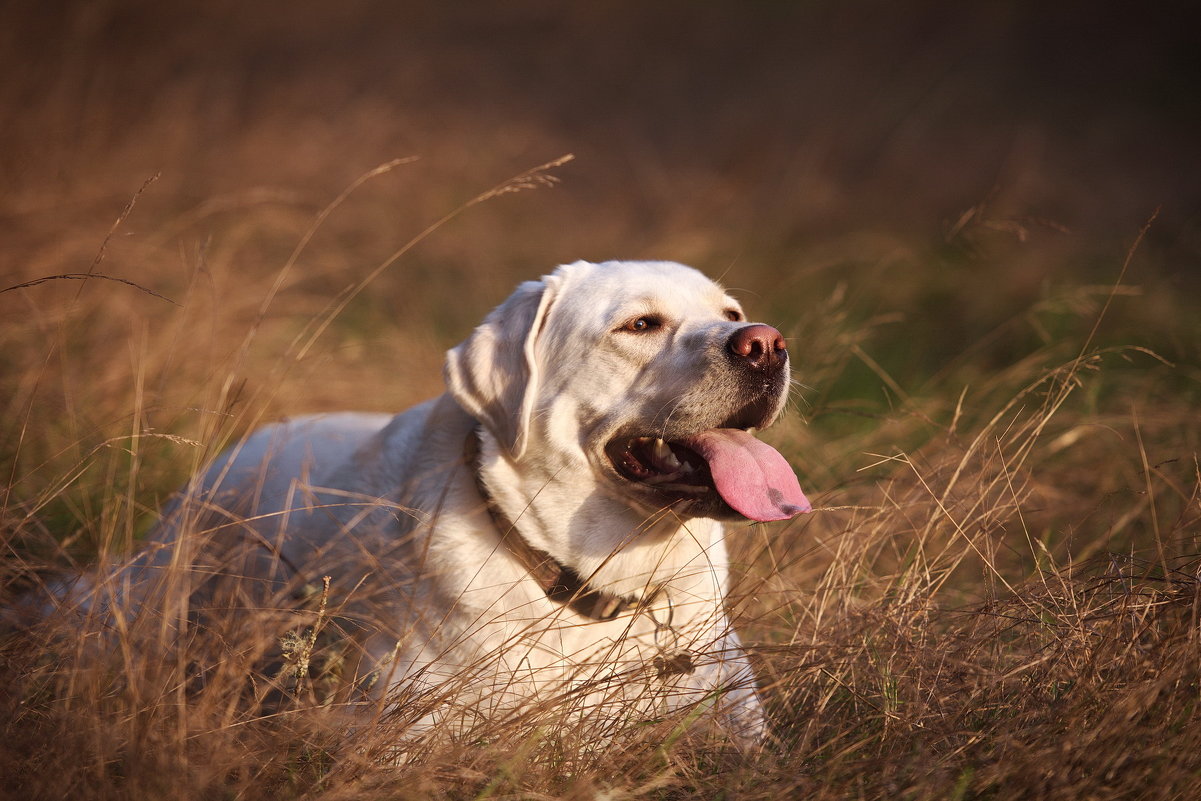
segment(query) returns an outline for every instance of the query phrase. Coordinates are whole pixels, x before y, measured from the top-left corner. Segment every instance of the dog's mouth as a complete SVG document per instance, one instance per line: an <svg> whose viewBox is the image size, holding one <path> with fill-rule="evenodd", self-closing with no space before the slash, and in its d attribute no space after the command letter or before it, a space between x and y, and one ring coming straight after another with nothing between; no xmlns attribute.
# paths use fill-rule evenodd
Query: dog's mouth
<svg viewBox="0 0 1201 801"><path fill-rule="evenodd" d="M687 495L698 495L714 489L708 465L699 454L679 442L670 442L657 438L643 436L623 441L616 440L607 446L606 451L613 464L624 478L651 486L665 492L678 492Z"/></svg>
<svg viewBox="0 0 1201 801"><path fill-rule="evenodd" d="M801 490L795 475L783 456L745 430L737 428L716 428L678 439L667 440L651 436L619 437L605 447L606 454L620 477L636 484L665 504L698 516L741 517L759 521L782 520L810 510L810 504Z"/></svg>

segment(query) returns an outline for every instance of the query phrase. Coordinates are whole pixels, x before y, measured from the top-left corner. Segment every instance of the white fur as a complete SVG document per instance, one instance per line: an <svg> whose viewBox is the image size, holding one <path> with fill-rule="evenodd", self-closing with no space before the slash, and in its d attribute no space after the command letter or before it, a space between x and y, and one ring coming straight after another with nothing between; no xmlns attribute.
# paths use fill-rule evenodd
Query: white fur
<svg viewBox="0 0 1201 801"><path fill-rule="evenodd" d="M474 670L470 694L461 701L486 712L588 683L585 706L619 699L624 715L634 704L645 713L700 700L717 689L718 709L748 741L760 737L764 725L750 667L723 609L728 563L721 522L654 508L630 493L605 463L604 443L630 428L715 427L739 403L738 388L723 369L723 345L740 323L727 319L740 306L717 285L689 267L663 262L575 263L521 286L446 359L447 394L395 416L347 413L304 418L269 426L218 459L177 501L154 537L157 547L134 574L197 558L189 536L232 519L212 556L202 556L208 573L250 573L280 599L332 576L331 609L361 624L364 655L358 672L381 671L377 689L438 685ZM495 501L529 543L571 566L596 589L643 597L660 588L648 608L607 621L590 620L551 600L500 543L500 532L481 500L473 467L464 459L464 442L482 422L481 477ZM653 661L686 650L694 654L694 673L658 678ZM639 337L620 330L626 321L649 313L665 321L662 331Z"/></svg>

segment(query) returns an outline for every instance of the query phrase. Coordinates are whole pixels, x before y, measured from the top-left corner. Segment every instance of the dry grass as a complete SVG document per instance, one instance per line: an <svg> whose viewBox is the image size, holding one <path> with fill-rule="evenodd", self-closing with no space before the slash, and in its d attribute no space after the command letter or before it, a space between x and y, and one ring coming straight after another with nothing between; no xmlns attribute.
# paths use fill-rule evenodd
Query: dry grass
<svg viewBox="0 0 1201 801"><path fill-rule="evenodd" d="M398 410L440 391L440 356L518 281L570 259L656 256L691 261L743 291L749 310L786 331L803 392L770 438L792 461L820 511L792 523L733 531L735 613L758 668L776 734L761 754L739 754L702 717L684 713L658 721L568 722L563 704L540 703L523 716L483 721L468 737L441 731L406 740L412 720L447 699L433 692L370 720L323 696L324 640L293 643L313 650L312 682L269 694L248 681L258 656L278 647L278 616L244 621L223 640L166 638L145 621L105 633L103 619L5 632L0 641L0 792L18 798L639 798L1186 799L1201 796L1201 357L1195 277L1195 185L1166 122L1148 139L1139 104L1087 106L1072 86L1073 113L1129 148L1033 118L1007 129L1008 110L1059 102L994 80L996 49L965 56L962 42L1020 34L1037 14L945 9L945 34L912 49L887 14L857 51L843 52L825 30L861 30L850 10L803 27L807 11L656 13L642 26L625 6L569 15L555 28L540 3L526 4L505 35L524 60L501 66L499 38L452 11L395 20L370 3L343 13L303 2L287 37L259 19L115 5L49 22L17 4L0 12L6 107L21 109L2 141L0 324L0 579L6 601L65 568L92 568L131 552L170 492L223 447L266 419L328 409ZM727 36L746 61L741 72L705 55L690 107L662 76L683 56L723 49ZM665 47L661 62L608 58L628 41L641 54ZM546 171L522 172L570 150L578 160ZM1124 86L1159 85L1149 73L1108 77ZM374 32L353 24L364 8L386 18ZM1140 225L1160 201L1165 209L1135 249ZM541 175L564 178L555 189L526 186ZM494 24L508 12L485 5L475 12ZM680 25L689 44L663 44ZM393 48L411 23L421 35ZM547 79L540 57L565 70Z"/></svg>
<svg viewBox="0 0 1201 801"><path fill-rule="evenodd" d="M752 644L776 734L760 755L738 754L700 717L684 713L655 722L568 721L570 701L539 703L523 715L483 721L469 733L407 734L426 709L453 700L457 687L407 699L398 711L355 711L303 681L281 696L250 680L263 656L279 646L279 615L240 619L221 634L177 639L135 616L84 620L8 634L3 645L5 727L0 762L22 797L614 797L912 797L1179 798L1201 788L1201 691L1198 420L1172 388L1180 371L1140 348L1097 349L1091 335L1057 341L955 393L957 377L904 399L865 426L801 427L794 416L774 436L819 491L819 512L781 527L755 527L733 533L740 627ZM320 407L358 396L380 353L361 361L321 338L355 330L347 304L365 283L356 280L322 304L319 292L280 292L324 212L307 225L298 220L299 244L275 274L245 277L234 303L203 293L194 278L173 304L129 286L63 287L57 301L27 301L40 326L25 329L11 381L5 580L9 597L68 563L105 563L129 551L168 489L230 439L265 418L294 409L293 393ZM835 296L796 324L821 330L827 353L858 355L897 395L904 390L867 355L875 331L840 315ZM848 361L801 366L809 386L837 384ZM321 647L303 627L296 642L320 685ZM1108 304L1099 301L1081 311L1102 330ZM272 317L277 303L299 311ZM207 272L234 268L208 260Z"/></svg>

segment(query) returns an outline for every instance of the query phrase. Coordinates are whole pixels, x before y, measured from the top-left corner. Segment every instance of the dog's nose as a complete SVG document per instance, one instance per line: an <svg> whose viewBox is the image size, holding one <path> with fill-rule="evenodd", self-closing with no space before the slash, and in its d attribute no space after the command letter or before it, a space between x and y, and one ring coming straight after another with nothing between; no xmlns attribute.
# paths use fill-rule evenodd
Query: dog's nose
<svg viewBox="0 0 1201 801"><path fill-rule="evenodd" d="M762 370L773 369L783 363L787 356L786 343L779 331L767 324L752 324L737 329L730 337L727 347L729 352L753 367Z"/></svg>

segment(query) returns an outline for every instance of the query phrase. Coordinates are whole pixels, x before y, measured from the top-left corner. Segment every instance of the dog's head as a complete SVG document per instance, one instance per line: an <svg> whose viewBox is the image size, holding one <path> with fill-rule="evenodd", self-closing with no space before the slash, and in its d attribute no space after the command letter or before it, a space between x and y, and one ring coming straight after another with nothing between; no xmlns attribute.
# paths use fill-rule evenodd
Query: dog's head
<svg viewBox="0 0 1201 801"><path fill-rule="evenodd" d="M549 476L564 470L594 472L601 489L646 512L667 507L684 516L778 520L809 510L809 505L784 457L750 433L771 424L784 408L789 388L789 358L783 337L769 325L747 322L739 303L698 271L671 262L579 262L563 266L540 281L524 283L461 344L447 353L446 384L459 404L495 436L515 463L532 462Z"/></svg>

